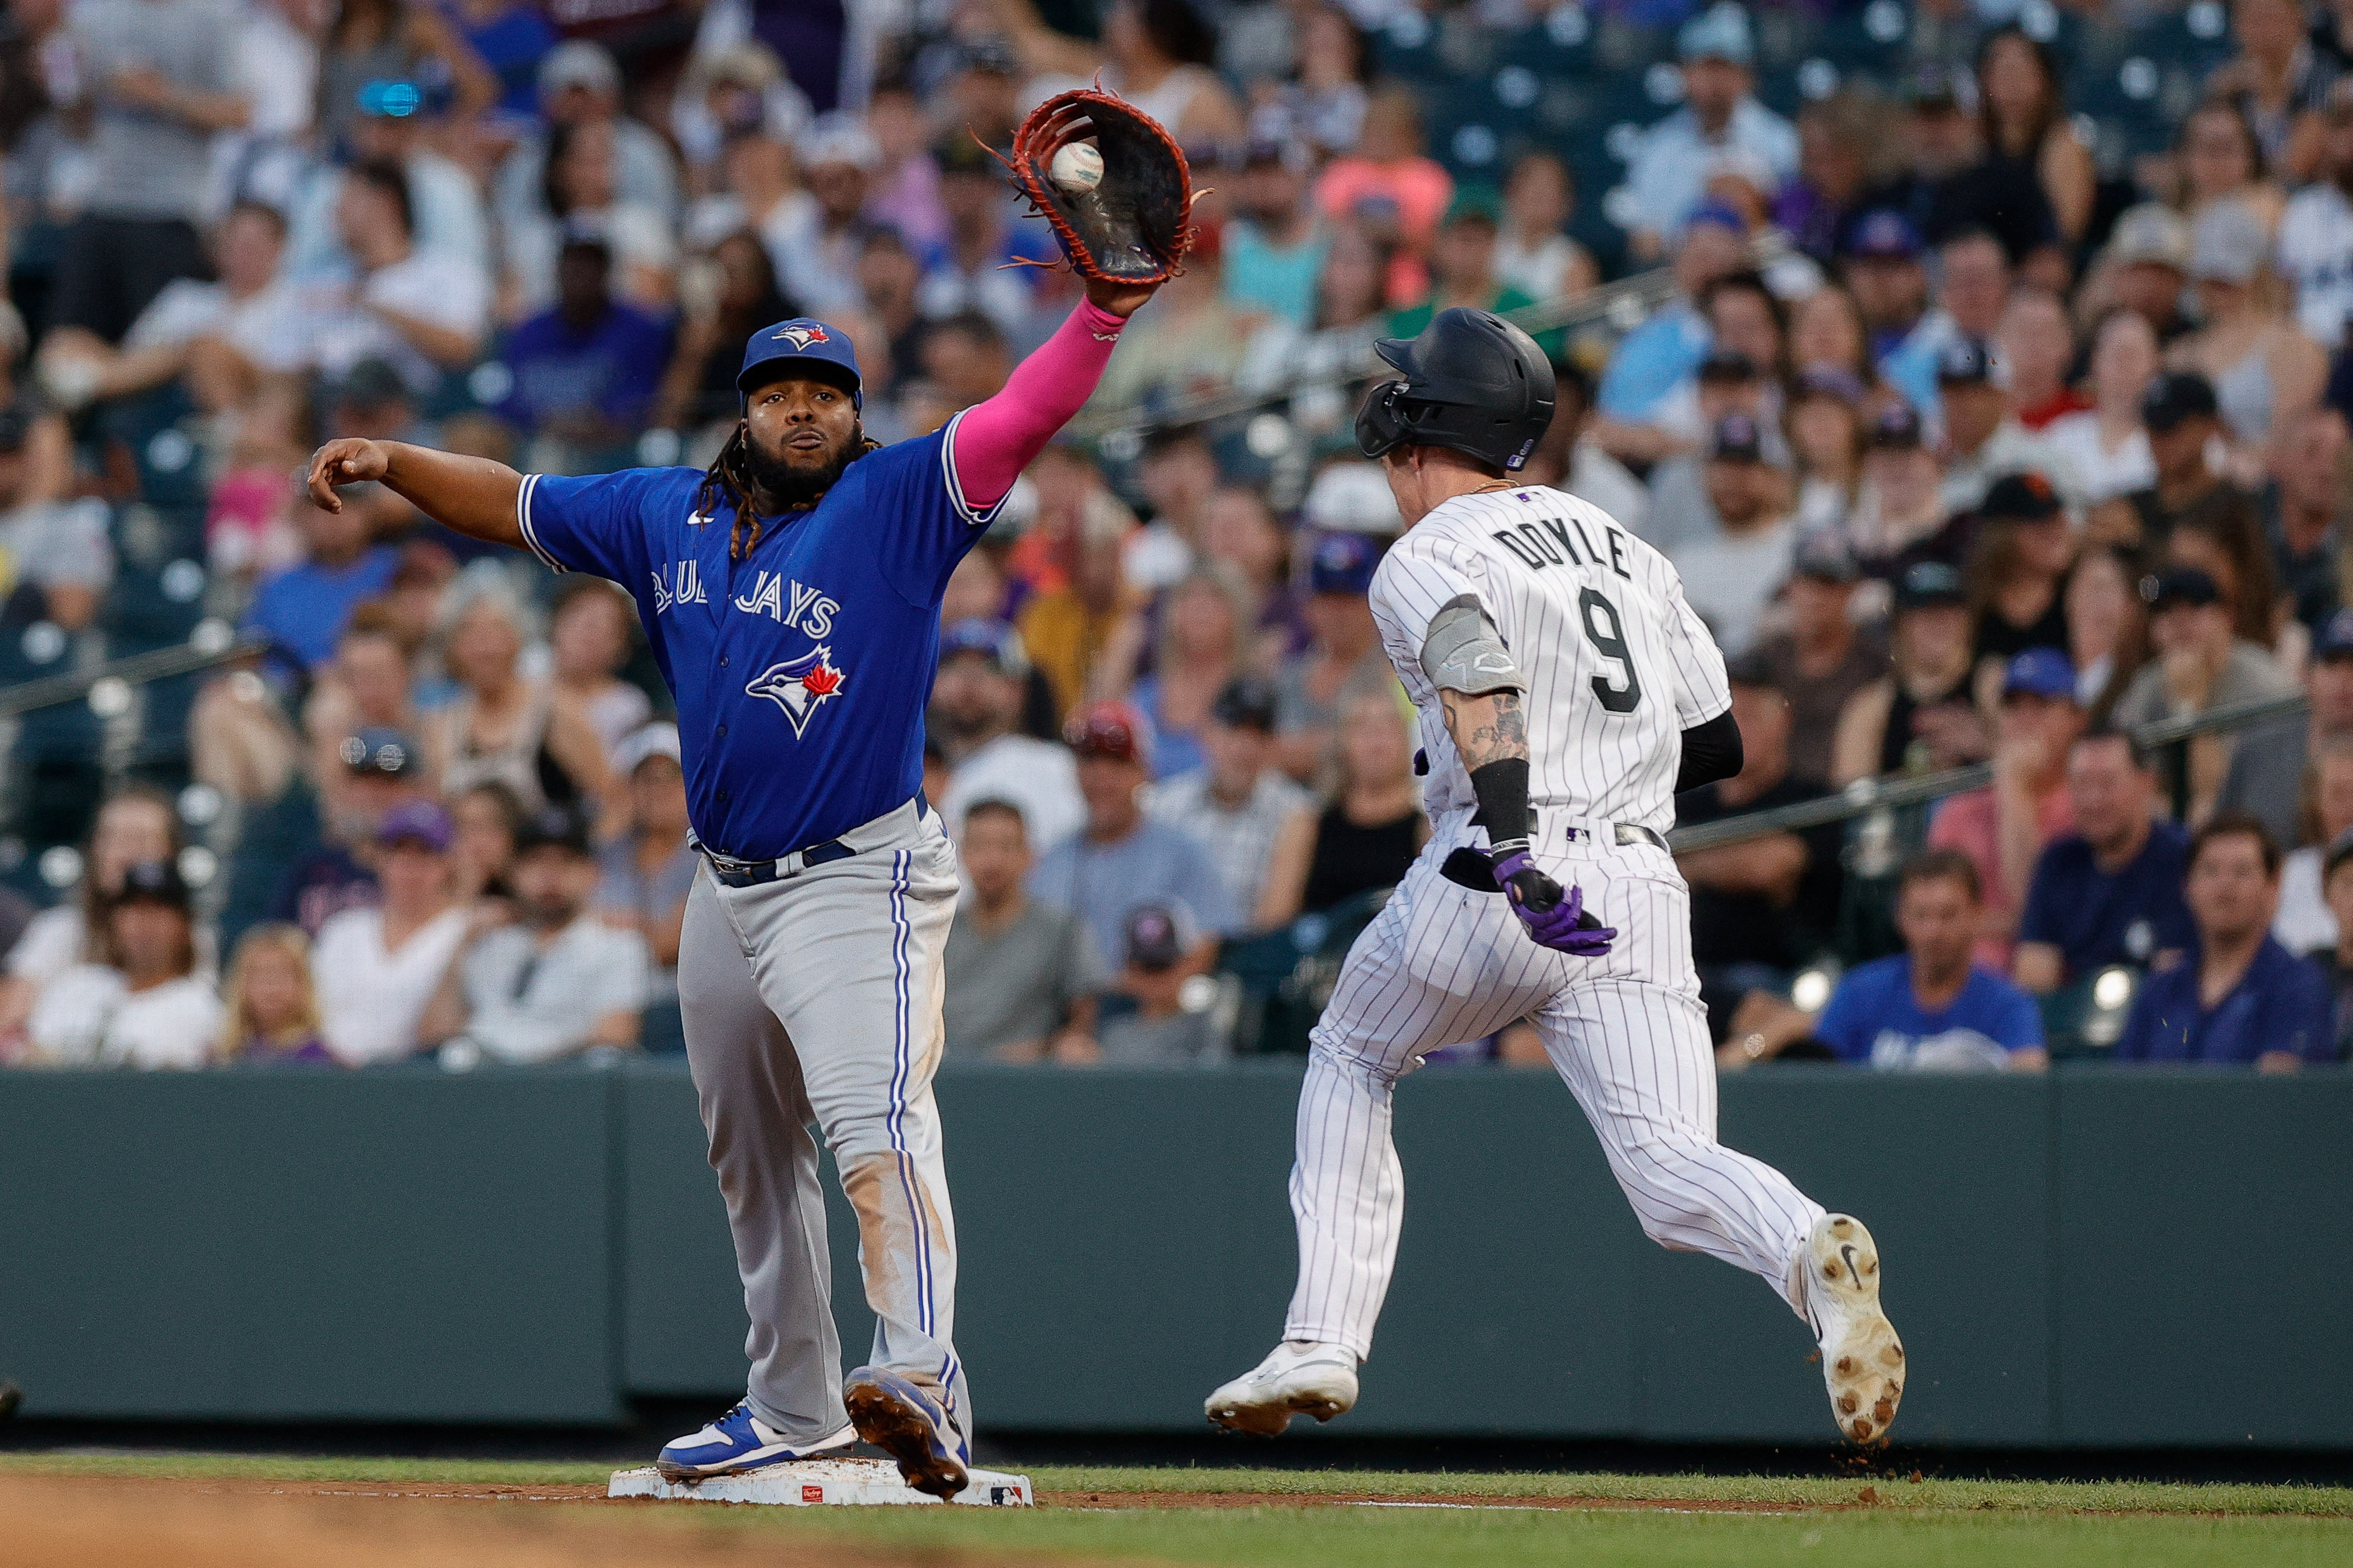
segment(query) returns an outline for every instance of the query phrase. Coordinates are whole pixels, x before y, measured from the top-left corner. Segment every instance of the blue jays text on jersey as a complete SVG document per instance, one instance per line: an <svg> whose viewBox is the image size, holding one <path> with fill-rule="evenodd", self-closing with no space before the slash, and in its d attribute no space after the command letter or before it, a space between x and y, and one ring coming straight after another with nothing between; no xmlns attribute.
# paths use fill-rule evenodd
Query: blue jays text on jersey
<svg viewBox="0 0 2353 1568"><path fill-rule="evenodd" d="M936 667L939 605L948 576L995 513L965 500L950 457L956 420L940 432L871 452L852 463L815 510L768 521L744 560L730 561L731 511L698 521L693 511L700 469L638 469L586 478L527 476L518 498L518 521L527 544L551 567L607 576L632 593L653 652L677 702L691 818L698 842L720 854L748 860L772 859L829 839L900 806L921 791L923 724Z"/></svg>

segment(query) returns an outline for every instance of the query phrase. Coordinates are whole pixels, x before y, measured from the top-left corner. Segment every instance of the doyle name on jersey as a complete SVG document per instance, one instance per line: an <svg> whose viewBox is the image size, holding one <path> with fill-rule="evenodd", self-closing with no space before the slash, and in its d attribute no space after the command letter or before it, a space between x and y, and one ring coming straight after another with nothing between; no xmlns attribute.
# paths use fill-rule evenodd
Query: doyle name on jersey
<svg viewBox="0 0 2353 1568"><path fill-rule="evenodd" d="M1727 711L1731 701L1721 657L1665 557L1589 503L1553 489L1533 487L1459 496L1440 504L1404 534L1375 573L1369 598L1387 650L1419 710L1420 738L1430 762L1426 804L1433 816L1476 809L1476 799L1420 659L1430 621L1448 604L1467 595L1482 607L1522 670L1532 804L1579 816L1640 825L1662 834L1673 826L1673 787L1680 759L1680 734Z"/></svg>
<svg viewBox="0 0 2353 1568"><path fill-rule="evenodd" d="M734 515L723 505L706 521L694 515L701 469L638 469L586 478L527 476L518 497L518 521L527 544L551 568L607 576L631 593L654 656L676 698L691 825L698 843L727 858L765 861L829 839L901 806L922 790L921 733L937 662L938 598L957 561L977 542L996 510L965 503L948 457L956 419L938 432L871 451L852 463L814 510L764 521L760 538L740 561L729 558Z"/></svg>

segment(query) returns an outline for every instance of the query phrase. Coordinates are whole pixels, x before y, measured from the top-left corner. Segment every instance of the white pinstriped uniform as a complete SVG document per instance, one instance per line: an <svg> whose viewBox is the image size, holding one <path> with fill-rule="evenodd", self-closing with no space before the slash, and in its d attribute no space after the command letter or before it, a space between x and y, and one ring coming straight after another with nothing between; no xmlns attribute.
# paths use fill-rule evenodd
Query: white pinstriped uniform
<svg viewBox="0 0 2353 1568"><path fill-rule="evenodd" d="M1451 499L1412 527L1381 563L1370 594L1386 650L1419 710L1434 835L1387 907L1356 941L1311 1043L1291 1186L1302 1264L1284 1338L1337 1344L1364 1358L1391 1275L1403 1210L1403 1178L1390 1132L1392 1085L1430 1050L1480 1038L1527 1016L1586 1114L1647 1234L1668 1247L1705 1252L1759 1275L1788 1300L1792 1260L1823 1211L1776 1170L1716 1143L1716 1076L1690 948L1689 892L1668 852L1646 842L1618 846L1610 823L1671 828L1682 732L1728 710L1725 664L1665 558L1588 503L1550 489L1532 488ZM1500 894L1472 891L1439 874L1450 850L1487 844L1473 795L1419 659L1430 621L1444 605L1472 595L1497 627L1524 677L1535 860L1620 934L1605 958L1576 959L1534 944Z"/></svg>

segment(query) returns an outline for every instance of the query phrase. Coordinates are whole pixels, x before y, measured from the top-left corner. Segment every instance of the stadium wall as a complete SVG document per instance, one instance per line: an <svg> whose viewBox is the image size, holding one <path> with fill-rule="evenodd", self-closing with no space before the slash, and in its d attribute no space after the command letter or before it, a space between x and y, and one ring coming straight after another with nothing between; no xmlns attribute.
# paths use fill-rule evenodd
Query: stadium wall
<svg viewBox="0 0 2353 1568"><path fill-rule="evenodd" d="M622 1420L637 1395L732 1396L741 1390L742 1301L683 1064L645 1061L610 1071L0 1075L0 1372L25 1386L26 1416L595 1424ZM1909 1441L2033 1447L2163 1446L2353 1448L2353 1077L2063 1071L2048 1079L1943 1079L1790 1067L1725 1080L1725 1139L1781 1166L1823 1202L1866 1216L1891 1260L1890 1298L1914 1366L1900 1432ZM1261 1356L1279 1331L1294 1258L1284 1192L1297 1066L1266 1061L1223 1073L957 1068L940 1079L964 1266L958 1331L984 1425L1000 1429L1198 1432L1204 1391ZM1398 1122L1411 1215L1355 1433L1823 1443L1831 1438L1807 1335L1774 1296L1726 1267L1656 1248L1641 1237L1564 1087L1545 1072L1430 1070L1401 1086ZM849 1361L869 1342L846 1211L834 1194L835 1285Z"/></svg>

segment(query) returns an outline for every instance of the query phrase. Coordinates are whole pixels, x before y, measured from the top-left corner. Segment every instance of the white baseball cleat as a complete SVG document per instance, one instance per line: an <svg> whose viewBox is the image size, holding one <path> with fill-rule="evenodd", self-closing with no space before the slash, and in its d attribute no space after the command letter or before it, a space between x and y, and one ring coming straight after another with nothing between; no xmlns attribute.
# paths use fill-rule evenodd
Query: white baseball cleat
<svg viewBox="0 0 2353 1568"><path fill-rule="evenodd" d="M1880 1258L1869 1230L1853 1216L1831 1213L1816 1221L1803 1253L1805 1312L1817 1335L1827 1389L1840 1429L1859 1444L1883 1441L1899 1405L1905 1372L1905 1351L1880 1302Z"/></svg>
<svg viewBox="0 0 2353 1568"><path fill-rule="evenodd" d="M1351 1409L1359 1394L1356 1356L1339 1346L1310 1342L1285 1340L1254 1370L1218 1388L1204 1405L1210 1422L1233 1431L1270 1436L1283 1433L1294 1414L1307 1414L1323 1423Z"/></svg>

